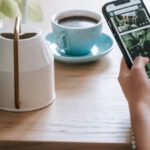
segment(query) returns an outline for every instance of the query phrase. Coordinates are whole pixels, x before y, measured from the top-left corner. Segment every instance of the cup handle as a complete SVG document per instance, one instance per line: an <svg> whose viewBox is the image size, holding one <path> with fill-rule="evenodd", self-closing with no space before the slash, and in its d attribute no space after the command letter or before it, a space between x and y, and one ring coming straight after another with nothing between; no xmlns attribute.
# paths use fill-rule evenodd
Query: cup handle
<svg viewBox="0 0 150 150"><path fill-rule="evenodd" d="M67 33L63 32L61 34L57 36L57 45L62 49L66 50L70 49L70 45L69 42L70 44L69 39Z"/></svg>

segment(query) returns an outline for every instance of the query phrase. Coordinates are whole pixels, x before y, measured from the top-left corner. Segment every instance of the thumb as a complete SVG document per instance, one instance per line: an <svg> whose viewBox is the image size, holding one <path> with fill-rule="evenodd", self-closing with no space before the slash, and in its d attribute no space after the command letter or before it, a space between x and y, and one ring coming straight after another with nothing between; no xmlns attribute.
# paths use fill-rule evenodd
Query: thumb
<svg viewBox="0 0 150 150"><path fill-rule="evenodd" d="M137 73L141 73L145 76L147 76L146 69L145 70L145 65L149 63L149 58L145 57L143 57L139 56L135 58L133 65L131 69L131 70L135 70L135 69L139 72Z"/></svg>

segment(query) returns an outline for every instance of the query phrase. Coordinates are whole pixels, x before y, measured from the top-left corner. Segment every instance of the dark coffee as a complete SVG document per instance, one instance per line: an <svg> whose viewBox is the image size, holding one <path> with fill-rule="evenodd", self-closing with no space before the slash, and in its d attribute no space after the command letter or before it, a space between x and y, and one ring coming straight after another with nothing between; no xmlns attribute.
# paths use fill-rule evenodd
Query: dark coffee
<svg viewBox="0 0 150 150"><path fill-rule="evenodd" d="M58 21L58 23L64 26L71 27L80 27L78 28L83 27L90 27L98 23L99 21L93 18L84 16L73 16L69 17L63 18Z"/></svg>

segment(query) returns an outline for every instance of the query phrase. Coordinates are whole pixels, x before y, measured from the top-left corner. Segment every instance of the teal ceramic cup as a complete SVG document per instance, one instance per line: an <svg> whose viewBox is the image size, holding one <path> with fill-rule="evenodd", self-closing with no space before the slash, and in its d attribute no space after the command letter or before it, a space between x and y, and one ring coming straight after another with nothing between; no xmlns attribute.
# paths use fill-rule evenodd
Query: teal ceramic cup
<svg viewBox="0 0 150 150"><path fill-rule="evenodd" d="M55 34L56 43L59 48L67 54L73 56L80 56L88 54L91 50L96 40L100 35L102 30L102 17L98 14L94 12L87 10L69 10L57 14L52 17L52 27L53 31ZM68 23L67 25L64 23Z"/></svg>

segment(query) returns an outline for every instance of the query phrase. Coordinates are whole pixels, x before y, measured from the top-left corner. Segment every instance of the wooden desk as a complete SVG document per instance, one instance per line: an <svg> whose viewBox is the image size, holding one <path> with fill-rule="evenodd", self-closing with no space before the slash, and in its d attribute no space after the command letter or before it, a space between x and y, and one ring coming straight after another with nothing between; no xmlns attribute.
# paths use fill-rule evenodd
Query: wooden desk
<svg viewBox="0 0 150 150"><path fill-rule="evenodd" d="M50 106L44 109L37 111L25 113L15 113L0 111L0 150L49 150L111 150L130 150L130 122L127 104L117 80L121 57L121 53L115 43L113 51L99 61L92 63L80 65L74 65L64 64L57 62L55 63L56 91L57 97L54 103ZM49 20L53 13L55 13L67 9L81 8L88 9L99 12L101 7L106 0L101 1L97 0L75 0L42 0L42 3L47 13L45 17L45 21L39 26L43 27L43 32L50 32L51 30ZM111 35L111 34L105 22L104 25L104 31Z"/></svg>

